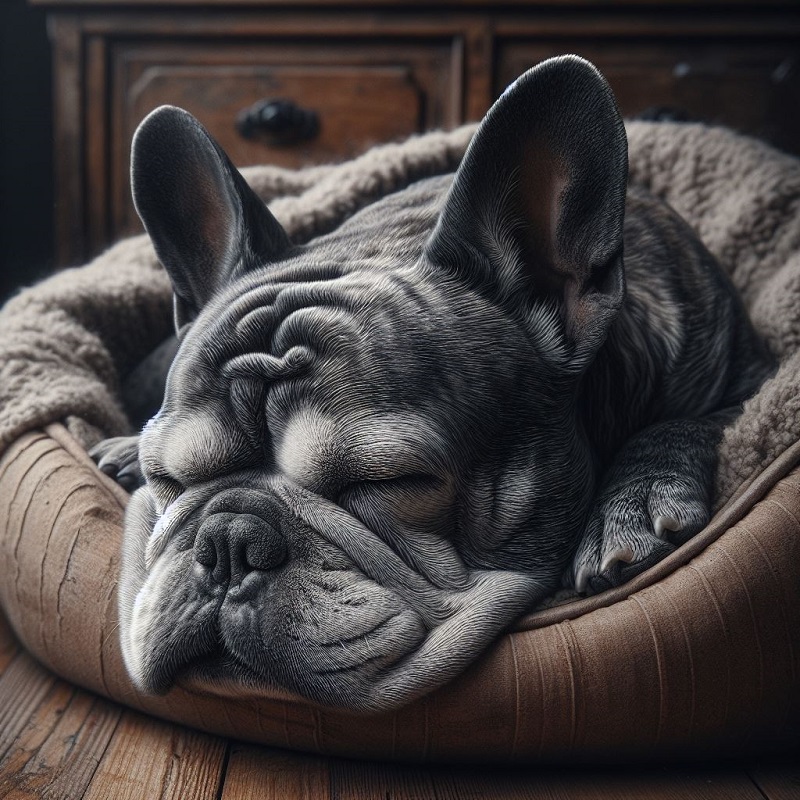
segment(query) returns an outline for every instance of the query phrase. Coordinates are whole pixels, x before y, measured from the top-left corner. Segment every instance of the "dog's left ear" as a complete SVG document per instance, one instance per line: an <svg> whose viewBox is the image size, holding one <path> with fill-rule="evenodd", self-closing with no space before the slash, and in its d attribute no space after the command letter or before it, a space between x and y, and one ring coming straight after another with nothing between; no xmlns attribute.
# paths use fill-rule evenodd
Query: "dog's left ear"
<svg viewBox="0 0 800 800"><path fill-rule="evenodd" d="M627 138L611 89L595 67L574 55L547 60L520 77L497 101L479 127L456 174L436 228L426 248L427 259L505 302L519 305L560 328L558 347L548 346L564 365L581 370L600 346L624 296L622 237L627 176Z"/></svg>
<svg viewBox="0 0 800 800"><path fill-rule="evenodd" d="M278 259L290 246L288 236L260 199L250 188L225 153L200 123L189 113L176 107L162 106L149 114L141 123L133 139L131 162L131 181L134 204L152 240L158 256L168 273L174 290L176 327L178 331L195 317L212 296L229 282L251 270Z"/></svg>

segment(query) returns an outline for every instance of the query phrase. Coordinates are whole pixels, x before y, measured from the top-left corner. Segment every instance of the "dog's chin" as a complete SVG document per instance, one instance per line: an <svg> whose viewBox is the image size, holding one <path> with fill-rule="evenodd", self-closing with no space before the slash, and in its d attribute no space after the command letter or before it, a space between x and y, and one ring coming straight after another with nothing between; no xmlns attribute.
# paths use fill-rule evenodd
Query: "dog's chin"
<svg viewBox="0 0 800 800"><path fill-rule="evenodd" d="M177 671L167 689L174 686L196 693L240 699L263 697L291 701L310 700L326 706L345 706L352 709L370 710L376 705L372 696L376 683L391 682L393 673L401 673L404 662L424 640L426 632L418 616L408 609L396 615L379 629L367 633L369 653L366 657L363 648L345 640L334 645L341 653L334 659L314 645L287 654L287 660L292 666L290 671L283 670L279 680L266 661L260 662L255 647L248 663L225 648L187 663Z"/></svg>
<svg viewBox="0 0 800 800"><path fill-rule="evenodd" d="M422 644L428 632L422 618L410 608L387 612L388 607L401 605L399 598L390 596L381 587L365 585L362 590L366 613L354 618L333 598L324 606L327 616L336 620L320 629L310 607L301 601L296 609L282 608L276 616L256 605L230 608L224 600L220 607L208 602L193 609L191 600L174 606L168 597L158 604L139 600L132 614L133 624L124 632L127 669L138 689L150 694L165 694L176 685L197 692L242 698L251 695L308 699L323 704L355 708L373 708L372 688L389 677ZM156 587L146 585L141 592L158 592ZM383 617L375 621L375 608ZM168 594L175 597L175 590L166 588ZM162 580L161 586L169 587L171 582ZM197 610L193 618L186 609Z"/></svg>

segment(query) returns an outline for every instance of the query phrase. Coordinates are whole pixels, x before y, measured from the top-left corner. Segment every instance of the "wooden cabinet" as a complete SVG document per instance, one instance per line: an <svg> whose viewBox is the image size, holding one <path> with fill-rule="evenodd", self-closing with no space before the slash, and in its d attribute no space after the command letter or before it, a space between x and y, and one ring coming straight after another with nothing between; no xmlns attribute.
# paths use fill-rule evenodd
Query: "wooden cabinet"
<svg viewBox="0 0 800 800"><path fill-rule="evenodd" d="M595 0L509 0L501 5L481 1L363 0L236 0L30 0L48 9L54 56L56 128L56 253L60 264L79 263L120 236L140 229L131 201L128 177L130 140L138 123L154 107L166 103L182 106L199 118L239 164L272 163L291 167L349 157L378 142L400 139L420 130L451 127L481 116L509 82L530 66L551 55L575 51L594 61L608 78L626 115L659 105L679 109L696 119L722 123L765 137L783 147L800 153L800 6L792 0L708 0L704 2L635 0L600 3ZM248 125L236 122L251 109Z"/></svg>

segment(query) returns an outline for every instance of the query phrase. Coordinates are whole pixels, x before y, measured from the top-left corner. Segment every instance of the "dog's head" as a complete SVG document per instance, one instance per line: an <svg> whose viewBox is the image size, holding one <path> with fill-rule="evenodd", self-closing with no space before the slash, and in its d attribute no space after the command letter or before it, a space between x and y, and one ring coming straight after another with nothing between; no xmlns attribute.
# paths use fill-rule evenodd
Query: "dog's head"
<svg viewBox="0 0 800 800"><path fill-rule="evenodd" d="M332 233L297 247L198 122L177 108L159 108L143 122L134 140L132 175L135 203L173 284L181 345L168 379L163 408L141 435L140 462L147 482L132 498L126 521L120 594L121 640L126 666L143 691L165 691L177 680L219 692L281 691L355 709L390 708L442 683L463 669L514 618L555 587L576 543L593 483L591 460L575 420L577 386L623 300L622 229L627 166L625 132L608 85L588 62L566 56L542 63L511 85L482 122L455 177L430 178L368 207Z"/></svg>

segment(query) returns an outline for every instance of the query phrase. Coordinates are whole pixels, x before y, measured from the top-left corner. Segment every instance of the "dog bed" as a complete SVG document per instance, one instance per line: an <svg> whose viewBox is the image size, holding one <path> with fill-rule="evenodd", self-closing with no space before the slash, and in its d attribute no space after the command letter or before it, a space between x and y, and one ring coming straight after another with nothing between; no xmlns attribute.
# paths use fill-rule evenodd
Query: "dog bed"
<svg viewBox="0 0 800 800"><path fill-rule="evenodd" d="M725 434L720 451L716 514L704 532L630 583L591 598L555 602L523 619L457 680L395 712L363 717L277 695L223 698L176 689L163 697L141 696L125 676L116 635L116 586L125 492L96 470L85 449L102 437L131 432L120 398L122 378L170 331L170 288L145 236L122 242L85 267L63 272L11 300L0 315L0 604L22 643L47 666L69 680L148 713L235 738L330 754L410 760L578 761L728 755L796 744L800 703L800 251L800 163L753 140L705 126L639 122L629 124L631 179L664 197L691 222L731 276L780 366ZM349 163L292 172L269 167L248 169L247 178L297 242L331 229L360 207L423 176L454 169L474 129L467 127L378 148Z"/></svg>

